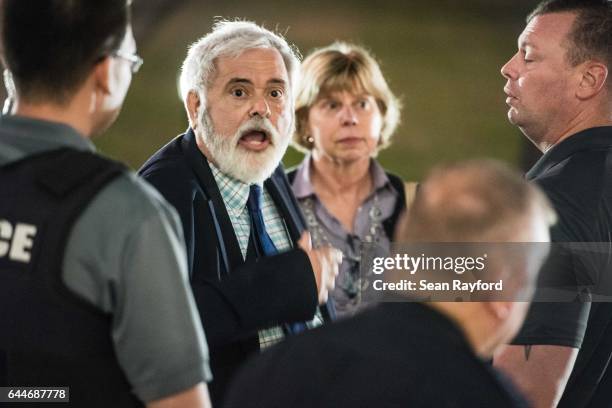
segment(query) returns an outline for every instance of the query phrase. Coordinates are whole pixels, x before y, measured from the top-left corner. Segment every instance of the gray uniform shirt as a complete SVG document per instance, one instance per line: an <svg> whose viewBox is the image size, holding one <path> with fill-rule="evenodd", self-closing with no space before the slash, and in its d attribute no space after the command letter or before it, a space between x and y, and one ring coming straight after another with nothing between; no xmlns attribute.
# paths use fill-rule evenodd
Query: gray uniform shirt
<svg viewBox="0 0 612 408"><path fill-rule="evenodd" d="M118 360L137 396L146 402L165 397L211 379L208 361L208 349L187 278L186 258L180 222L175 210L148 184L131 172L115 179L99 192L77 220L69 237L63 262L63 278L67 287L102 311L112 315L112 336ZM64 147L94 151L94 145L67 125L13 116L2 116L0 120L0 166L34 154Z"/></svg>

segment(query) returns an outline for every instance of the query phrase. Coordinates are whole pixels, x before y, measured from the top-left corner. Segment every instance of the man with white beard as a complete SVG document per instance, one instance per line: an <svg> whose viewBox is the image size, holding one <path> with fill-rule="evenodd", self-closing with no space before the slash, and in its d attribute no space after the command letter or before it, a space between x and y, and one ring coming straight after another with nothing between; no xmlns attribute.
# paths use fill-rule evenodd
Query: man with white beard
<svg viewBox="0 0 612 408"><path fill-rule="evenodd" d="M299 62L293 50L283 38L253 23L224 21L216 24L211 32L192 45L183 64L180 79L180 91L188 116L190 127L186 133L174 139L151 157L142 167L140 174L158 189L180 214L186 239L191 284L209 344L213 377L210 388L212 403L220 405L227 384L240 364L251 354L279 341L285 336L320 324L327 309L317 310L317 306L326 302L328 291L333 287L342 253L330 247L313 249L303 220L280 163L294 127L293 91Z"/></svg>

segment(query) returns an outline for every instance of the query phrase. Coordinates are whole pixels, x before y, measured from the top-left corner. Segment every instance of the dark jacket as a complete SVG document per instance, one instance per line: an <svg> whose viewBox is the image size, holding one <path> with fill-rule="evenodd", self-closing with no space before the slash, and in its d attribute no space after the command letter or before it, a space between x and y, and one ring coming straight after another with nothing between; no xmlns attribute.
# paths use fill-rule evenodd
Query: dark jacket
<svg viewBox="0 0 612 408"><path fill-rule="evenodd" d="M384 303L345 320L314 330L281 343L249 361L236 377L226 399L225 408L256 407L260 408L363 407L409 407L413 408L446 407L494 408L527 407L525 401L506 380L500 377L494 369L475 355L460 328L445 316L424 305L407 303Z"/></svg>
<svg viewBox="0 0 612 408"><path fill-rule="evenodd" d="M213 404L221 401L227 384L237 368L250 354L259 350L258 330L279 324L309 320L313 317L317 306L317 290L313 272L307 254L296 246L304 227L304 221L281 166L264 183L286 223L294 249L274 256L244 261L229 216L207 160L197 147L193 130L189 129L186 133L177 137L153 155L138 172L157 189L176 209L180 215L185 236L191 285L209 345L213 378L210 388Z"/></svg>

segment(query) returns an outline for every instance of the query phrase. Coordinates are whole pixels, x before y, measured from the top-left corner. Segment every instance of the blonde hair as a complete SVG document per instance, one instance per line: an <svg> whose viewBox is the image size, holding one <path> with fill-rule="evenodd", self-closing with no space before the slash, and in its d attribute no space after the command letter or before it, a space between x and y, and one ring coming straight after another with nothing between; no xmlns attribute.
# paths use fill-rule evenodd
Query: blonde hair
<svg viewBox="0 0 612 408"><path fill-rule="evenodd" d="M373 96L383 117L383 123L378 150L389 146L391 137L399 124L401 106L399 100L391 91L381 72L379 65L371 54L365 49L359 46L342 42L336 42L330 45L312 52L303 62L301 66L301 78L296 94L296 130L293 136L293 146L302 151L309 151L314 147L312 142L308 141L308 120L309 110L320 98L333 92L346 91L355 94L363 93Z"/></svg>

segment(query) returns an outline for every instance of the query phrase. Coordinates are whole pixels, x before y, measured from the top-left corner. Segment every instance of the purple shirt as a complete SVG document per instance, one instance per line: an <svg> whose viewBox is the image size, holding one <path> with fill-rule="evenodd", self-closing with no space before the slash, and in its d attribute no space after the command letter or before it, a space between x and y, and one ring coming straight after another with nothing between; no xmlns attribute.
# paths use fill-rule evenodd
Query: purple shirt
<svg viewBox="0 0 612 408"><path fill-rule="evenodd" d="M361 299L359 287L365 283L359 281L360 274L359 269L360 247L362 242L368 242L374 239L383 250L388 251L391 238L386 235L381 223L393 214L399 194L390 181L381 165L375 160L371 158L369 170L373 181L373 191L367 196L358 209L353 226L353 232L349 233L338 220L325 207L314 192L310 177L311 156L307 155L297 169L292 185L294 193L304 213L311 235L314 247L329 244L341 250L344 256L336 282L336 286L331 295L336 307L337 316L341 318L350 316L369 304Z"/></svg>

